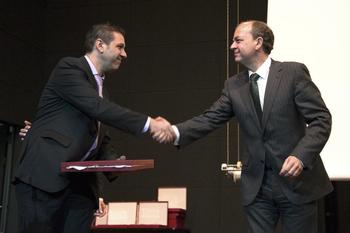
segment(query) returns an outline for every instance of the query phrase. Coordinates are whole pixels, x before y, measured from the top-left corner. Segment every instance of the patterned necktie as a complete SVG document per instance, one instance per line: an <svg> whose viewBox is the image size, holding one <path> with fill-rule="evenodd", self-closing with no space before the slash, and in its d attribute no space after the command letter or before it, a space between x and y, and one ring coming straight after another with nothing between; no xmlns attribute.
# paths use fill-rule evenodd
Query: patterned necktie
<svg viewBox="0 0 350 233"><path fill-rule="evenodd" d="M103 98L103 76L102 78L99 74L98 77L96 79L98 86L98 90L99 96ZM98 126L98 127L96 139L94 145L94 150L97 146L98 138L100 130L101 125L100 121L97 122Z"/></svg>
<svg viewBox="0 0 350 233"><path fill-rule="evenodd" d="M262 111L260 102L259 91L257 83L257 81L260 77L258 74L254 73L250 75L250 92L253 99L254 105L260 122L261 124L262 116Z"/></svg>
<svg viewBox="0 0 350 233"><path fill-rule="evenodd" d="M102 93L103 85L103 79L99 74L97 78L96 76L96 80L98 87L98 92L100 97L103 97Z"/></svg>

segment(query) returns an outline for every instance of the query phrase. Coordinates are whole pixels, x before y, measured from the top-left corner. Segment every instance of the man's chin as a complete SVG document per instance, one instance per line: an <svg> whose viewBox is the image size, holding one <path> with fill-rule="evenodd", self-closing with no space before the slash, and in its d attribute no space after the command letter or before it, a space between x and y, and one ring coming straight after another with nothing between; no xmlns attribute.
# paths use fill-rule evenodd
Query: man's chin
<svg viewBox="0 0 350 233"><path fill-rule="evenodd" d="M121 64L122 63L117 63L119 64L113 64L111 68L111 71L116 70L118 70Z"/></svg>
<svg viewBox="0 0 350 233"><path fill-rule="evenodd" d="M110 73L114 72L119 69L119 67L120 65L116 66L113 66L109 68L109 69L104 72L109 73Z"/></svg>
<svg viewBox="0 0 350 233"><path fill-rule="evenodd" d="M242 60L241 57L234 57L235 62L240 62Z"/></svg>
<svg viewBox="0 0 350 233"><path fill-rule="evenodd" d="M119 63L113 64L113 69L115 70L119 69L119 68L121 64L121 62L117 62Z"/></svg>

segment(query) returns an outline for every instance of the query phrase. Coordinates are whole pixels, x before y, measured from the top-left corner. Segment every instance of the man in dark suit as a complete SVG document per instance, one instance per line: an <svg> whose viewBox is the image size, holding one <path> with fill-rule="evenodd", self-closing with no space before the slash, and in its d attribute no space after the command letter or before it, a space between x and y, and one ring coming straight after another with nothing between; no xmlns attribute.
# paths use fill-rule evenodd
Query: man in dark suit
<svg viewBox="0 0 350 233"><path fill-rule="evenodd" d="M105 132L104 124L117 128L123 131L137 135L147 131L154 132L165 126L170 124L162 118L154 119L143 114L132 111L108 100L106 91L102 84L105 77L105 73L118 69L123 59L127 57L125 46L124 31L119 27L107 24L94 26L86 35L86 55L79 58L68 57L61 59L52 72L50 77L44 88L39 102L37 114L30 130L25 138L19 166L16 173L16 192L20 218L20 233L63 233L81 233L90 232L90 227L94 211L97 207L98 188L96 174L70 175L60 173L60 163L67 161L116 159L117 155L114 149L109 145L110 137Z"/></svg>
<svg viewBox="0 0 350 233"><path fill-rule="evenodd" d="M247 147L247 153L243 159L243 165L241 177L241 185L243 204L249 227L249 232L256 233L273 233L280 218L283 226L284 233L317 233L317 200L332 191L332 186L319 155L328 139L331 129L331 115L321 97L319 90L311 80L309 73L305 65L294 62L280 62L272 60L269 55L273 47L274 38L272 30L264 23L259 21L248 21L239 24L235 30L231 47L235 60L245 66L248 70L240 73L227 80L220 98L207 110L202 114L173 127L177 137L175 143L182 147L204 136L223 125L234 116L237 118ZM164 136L173 134L170 127L168 133L162 132L153 135L159 142L169 142Z"/></svg>

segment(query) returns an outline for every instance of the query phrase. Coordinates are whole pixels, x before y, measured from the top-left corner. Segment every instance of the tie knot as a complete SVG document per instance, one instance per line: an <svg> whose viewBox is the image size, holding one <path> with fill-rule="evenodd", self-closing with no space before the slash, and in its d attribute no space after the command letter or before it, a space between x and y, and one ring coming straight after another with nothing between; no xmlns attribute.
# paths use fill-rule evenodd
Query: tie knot
<svg viewBox="0 0 350 233"><path fill-rule="evenodd" d="M254 73L250 75L250 80L254 81L255 82L261 77L256 73Z"/></svg>

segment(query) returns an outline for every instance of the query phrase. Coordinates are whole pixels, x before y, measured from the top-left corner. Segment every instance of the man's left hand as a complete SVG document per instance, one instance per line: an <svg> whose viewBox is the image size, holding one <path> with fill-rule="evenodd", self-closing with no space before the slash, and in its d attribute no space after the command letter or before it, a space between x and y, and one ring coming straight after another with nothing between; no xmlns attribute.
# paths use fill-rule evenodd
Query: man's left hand
<svg viewBox="0 0 350 233"><path fill-rule="evenodd" d="M102 217L106 215L107 213L107 207L103 199L104 198L99 198L99 210L98 208L95 212L95 216L100 217Z"/></svg>
<svg viewBox="0 0 350 233"><path fill-rule="evenodd" d="M32 123L26 120L24 121L25 125L24 127L20 129L19 135L21 138L21 140L24 140L24 138L26 135L29 129L31 128L32 124Z"/></svg>
<svg viewBox="0 0 350 233"><path fill-rule="evenodd" d="M281 170L279 174L282 176L289 177L296 177L300 175L303 169L303 165L300 159L292 155L291 155L287 157L287 158L284 162Z"/></svg>

